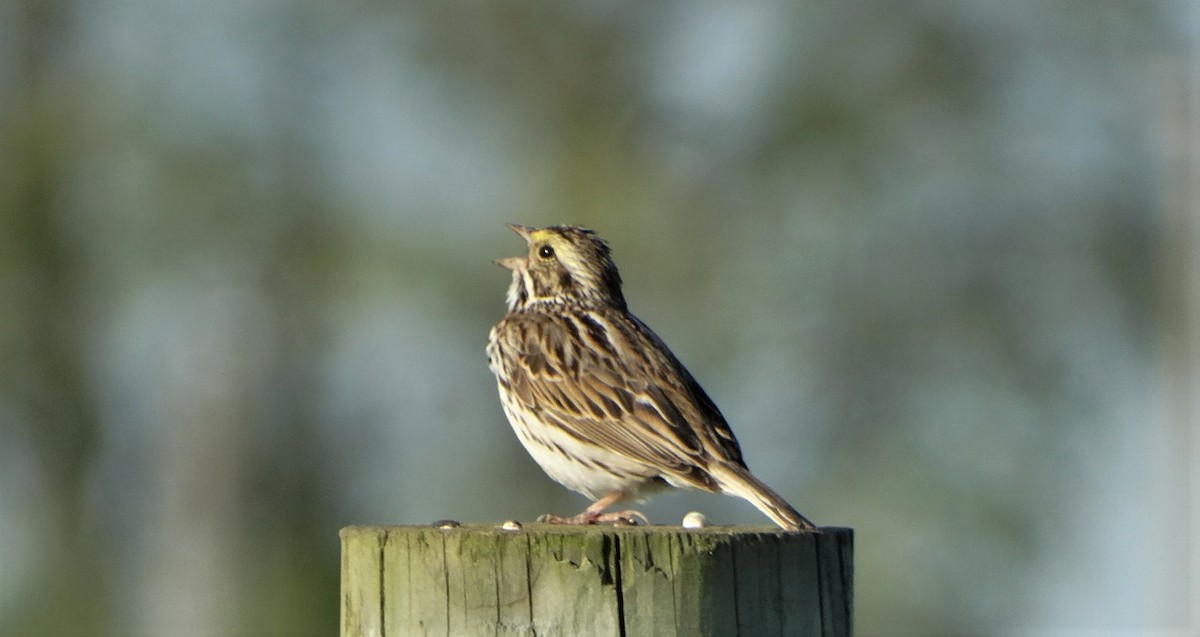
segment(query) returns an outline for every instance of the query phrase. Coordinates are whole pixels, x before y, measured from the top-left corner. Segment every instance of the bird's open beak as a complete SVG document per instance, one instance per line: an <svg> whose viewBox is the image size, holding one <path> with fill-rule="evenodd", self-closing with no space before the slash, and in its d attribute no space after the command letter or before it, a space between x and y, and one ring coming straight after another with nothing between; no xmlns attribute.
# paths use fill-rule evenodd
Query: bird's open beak
<svg viewBox="0 0 1200 637"><path fill-rule="evenodd" d="M535 228L512 223L506 223L505 225L520 236L528 243L531 239L532 233L537 229Z"/></svg>
<svg viewBox="0 0 1200 637"><path fill-rule="evenodd" d="M518 270L524 268L526 263L526 257L508 257L494 260L493 263L501 267L511 270Z"/></svg>
<svg viewBox="0 0 1200 637"><path fill-rule="evenodd" d="M514 271L526 268L529 260L525 257L508 257L492 261L497 265ZM505 223L506 227L519 235L528 243L531 241L532 233L537 229L532 227L511 223Z"/></svg>

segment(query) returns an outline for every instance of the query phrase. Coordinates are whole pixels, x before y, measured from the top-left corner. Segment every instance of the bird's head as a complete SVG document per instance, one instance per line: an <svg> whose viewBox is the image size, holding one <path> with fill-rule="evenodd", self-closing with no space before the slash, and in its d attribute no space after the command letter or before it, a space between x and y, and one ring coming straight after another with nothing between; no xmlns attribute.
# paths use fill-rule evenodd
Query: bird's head
<svg viewBox="0 0 1200 637"><path fill-rule="evenodd" d="M557 303L602 304L624 309L625 303L621 289L621 280L607 243L591 230L575 226L555 226L535 228L513 224L506 224L527 242L527 256L499 259L495 263L513 271L513 281L508 292L509 311L519 310L537 303Z"/></svg>

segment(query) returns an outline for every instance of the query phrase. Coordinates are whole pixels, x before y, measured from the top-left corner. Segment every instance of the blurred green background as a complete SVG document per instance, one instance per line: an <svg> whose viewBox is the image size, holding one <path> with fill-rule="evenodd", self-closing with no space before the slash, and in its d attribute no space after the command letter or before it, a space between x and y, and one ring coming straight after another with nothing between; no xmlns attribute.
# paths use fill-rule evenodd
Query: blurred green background
<svg viewBox="0 0 1200 637"><path fill-rule="evenodd" d="M543 512L577 513L587 502L548 480L521 449L503 417L483 352L489 326L502 316L508 275L489 262L523 249L502 222L587 224L612 242L632 308L672 346L730 418L752 469L818 523L857 528L857 631L864 635L1186 635L1197 629L1196 429L1200 405L1200 214L1196 204L1199 9L1185 0L851 2L339 2L312 0L15 0L0 5L0 629L12 635L334 635L338 611L338 529L346 524L530 519ZM662 494L642 509L660 524L698 508L716 523L769 523L744 501L701 494Z"/></svg>

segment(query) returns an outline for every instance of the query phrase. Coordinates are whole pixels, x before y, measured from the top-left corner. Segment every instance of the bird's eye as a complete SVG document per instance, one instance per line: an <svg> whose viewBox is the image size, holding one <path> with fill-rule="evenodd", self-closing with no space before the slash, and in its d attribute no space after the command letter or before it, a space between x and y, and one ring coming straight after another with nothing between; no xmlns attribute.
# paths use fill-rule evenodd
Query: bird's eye
<svg viewBox="0 0 1200 637"><path fill-rule="evenodd" d="M541 246L538 251L538 255L543 258L550 258L554 256L554 249L550 245L546 244Z"/></svg>

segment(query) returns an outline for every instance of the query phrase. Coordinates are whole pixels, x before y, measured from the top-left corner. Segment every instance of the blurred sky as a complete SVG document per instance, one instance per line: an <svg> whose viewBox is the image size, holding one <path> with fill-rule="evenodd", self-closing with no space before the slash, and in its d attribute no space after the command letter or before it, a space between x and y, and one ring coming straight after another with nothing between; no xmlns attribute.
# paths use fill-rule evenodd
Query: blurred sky
<svg viewBox="0 0 1200 637"><path fill-rule="evenodd" d="M1199 8L1184 0L882 2L336 2L316 0L20 0L0 6L0 625L16 634L330 635L337 623L338 528L350 524L492 521L580 511L587 502L548 480L519 446L501 412L483 351L489 327L502 316L508 275L489 262L523 249L502 222L586 224L611 241L632 309L664 338L723 409L754 471L818 523L856 528L856 627L861 635L1188 635L1200 630L1197 479L1200 401ZM703 494L662 494L641 509L661 524L702 509L714 523L769 523L745 502Z"/></svg>

